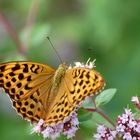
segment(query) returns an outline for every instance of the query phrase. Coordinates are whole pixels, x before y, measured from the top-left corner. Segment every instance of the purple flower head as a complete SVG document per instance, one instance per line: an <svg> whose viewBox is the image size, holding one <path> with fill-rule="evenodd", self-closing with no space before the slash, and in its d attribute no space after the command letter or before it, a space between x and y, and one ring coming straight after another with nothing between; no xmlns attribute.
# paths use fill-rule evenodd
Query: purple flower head
<svg viewBox="0 0 140 140"><path fill-rule="evenodd" d="M43 126L44 121L45 120L41 119L39 121L32 130L32 133L36 132L34 133L40 133L42 129L42 124Z"/></svg>
<svg viewBox="0 0 140 140"><path fill-rule="evenodd" d="M113 140L117 137L118 137L125 140L140 140L140 118L136 119L135 120L134 115L131 111L131 109L125 109L125 112L121 115L118 116L117 120L117 124L115 130L110 130L112 129L108 128L104 125L98 125L97 129L97 133L92 136L97 140Z"/></svg>
<svg viewBox="0 0 140 140"><path fill-rule="evenodd" d="M92 136L97 140L113 140L116 136L117 132L112 130L109 128L108 128L104 125L98 125L97 129L97 133Z"/></svg>
<svg viewBox="0 0 140 140"><path fill-rule="evenodd" d="M71 113L71 116L68 121L64 122L63 133L63 134L67 136L67 138L71 138L75 136L75 133L78 129L79 122L77 116L76 112L72 112L74 113Z"/></svg>
<svg viewBox="0 0 140 140"><path fill-rule="evenodd" d="M119 121L117 121L118 125L117 124L116 129L117 133L121 134L123 139L130 140L139 140L140 138L140 121L139 121L140 119L135 119L133 114L130 109L125 109L125 113L119 116L117 120Z"/></svg>
<svg viewBox="0 0 140 140"><path fill-rule="evenodd" d="M56 124L51 124L46 126L45 121L41 119L40 120L35 126L32 131L33 132L40 133L42 134L44 138L52 138L50 139L54 140L62 134L68 137L67 138L67 139L72 138L74 135L75 137L75 134L78 129L79 122L77 117L77 113L76 112L72 112L69 117L68 117L63 120L64 121Z"/></svg>

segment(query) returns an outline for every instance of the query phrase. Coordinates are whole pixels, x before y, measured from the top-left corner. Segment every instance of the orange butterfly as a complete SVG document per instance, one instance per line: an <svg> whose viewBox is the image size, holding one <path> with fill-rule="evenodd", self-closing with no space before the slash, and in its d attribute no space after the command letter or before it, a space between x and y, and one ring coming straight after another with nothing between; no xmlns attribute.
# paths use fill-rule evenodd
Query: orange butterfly
<svg viewBox="0 0 140 140"><path fill-rule="evenodd" d="M0 64L0 87L3 87L10 97L13 103L13 105L19 114L24 118L33 122L37 123L41 119L45 120L45 124L49 124L61 122L68 116L69 116L71 112L75 110L84 99L88 96L97 94L104 86L105 83L103 77L96 71L91 67L93 67L92 63L88 63L85 65L79 63L74 67L69 67L64 64L60 64L57 70L49 66L44 64L33 62L28 62L24 61L18 62L9 62Z"/></svg>

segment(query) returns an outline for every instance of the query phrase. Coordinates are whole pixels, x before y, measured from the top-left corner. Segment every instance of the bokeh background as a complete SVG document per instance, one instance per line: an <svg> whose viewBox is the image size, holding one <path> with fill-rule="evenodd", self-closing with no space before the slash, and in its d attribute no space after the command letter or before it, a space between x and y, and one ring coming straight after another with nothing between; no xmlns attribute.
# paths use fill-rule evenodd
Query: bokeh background
<svg viewBox="0 0 140 140"><path fill-rule="evenodd" d="M0 62L23 60L35 61L47 64L57 68L61 62L59 60L46 37L49 36L62 60L68 64L71 64L76 61L85 62L89 57L92 59L96 59L96 68L104 77L107 83L106 88L116 88L117 92L114 98L106 105L102 108L114 121L127 105L131 106L130 100L132 95L140 95L140 1L136 0L124 0L126 1L118 0L49 0L26 0L22 1L14 0L0 0ZM0 140L7 140L13 139L18 140L42 140L42 136L30 135L30 124L18 116L12 108L9 98L6 94L0 94ZM98 116L94 115L91 119L80 124L80 129L76 135L75 140L92 140L92 133L95 132L96 122L102 122L103 119ZM59 139L62 140L66 138L62 137Z"/></svg>

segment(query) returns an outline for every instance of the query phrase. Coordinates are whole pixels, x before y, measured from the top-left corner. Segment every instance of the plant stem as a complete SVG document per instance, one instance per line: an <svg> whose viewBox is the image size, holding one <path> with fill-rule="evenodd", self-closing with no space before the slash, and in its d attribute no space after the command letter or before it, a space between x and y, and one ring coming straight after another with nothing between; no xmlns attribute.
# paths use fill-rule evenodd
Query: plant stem
<svg viewBox="0 0 140 140"><path fill-rule="evenodd" d="M31 2L31 4L28 14L26 22L24 29L26 32L25 31L26 42L25 42L27 46L29 45L29 41L31 33L31 31L34 25L38 11L39 11L39 4L40 6L39 0L35 0Z"/></svg>
<svg viewBox="0 0 140 140"><path fill-rule="evenodd" d="M26 56L27 48L26 47L21 41L18 36L16 31L12 25L7 19L4 14L0 11L0 21L4 23L3 24L5 27L7 31L16 44L18 49L19 53L25 56Z"/></svg>
<svg viewBox="0 0 140 140"><path fill-rule="evenodd" d="M105 119L114 127L115 127L115 125L113 121L105 114L98 108L85 108L83 109L87 110L91 112L97 112L99 114Z"/></svg>
<svg viewBox="0 0 140 140"><path fill-rule="evenodd" d="M113 126L115 127L115 125L113 121L104 113L98 108L96 108L96 112L99 114L105 119Z"/></svg>

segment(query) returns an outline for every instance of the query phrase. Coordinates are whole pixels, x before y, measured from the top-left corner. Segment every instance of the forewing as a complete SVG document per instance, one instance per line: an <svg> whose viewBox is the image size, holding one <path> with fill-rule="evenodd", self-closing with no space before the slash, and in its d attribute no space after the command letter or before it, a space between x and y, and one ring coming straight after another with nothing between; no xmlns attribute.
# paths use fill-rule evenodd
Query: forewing
<svg viewBox="0 0 140 140"><path fill-rule="evenodd" d="M32 121L38 121L40 117L43 118L45 109L44 109L42 96L48 96L47 93L49 94L48 90L51 88L51 80L53 75L55 71L54 69L46 65L34 62L11 62L7 63L4 63L0 64L0 87L3 87L10 97L13 102L14 107L15 107L19 114L21 114L23 117Z"/></svg>

